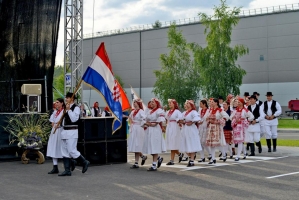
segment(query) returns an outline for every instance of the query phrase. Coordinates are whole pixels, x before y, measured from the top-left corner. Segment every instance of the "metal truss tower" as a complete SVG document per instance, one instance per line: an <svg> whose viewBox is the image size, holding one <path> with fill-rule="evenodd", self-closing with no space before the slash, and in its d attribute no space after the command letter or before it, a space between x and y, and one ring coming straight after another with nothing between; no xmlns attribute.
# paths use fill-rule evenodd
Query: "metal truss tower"
<svg viewBox="0 0 299 200"><path fill-rule="evenodd" d="M83 54L82 56L83 46L83 0L64 0L65 4L64 9L64 18L65 22L64 27L65 25L64 34L64 72L65 76L64 87L64 93L70 92L74 92L76 87L80 82L83 74ZM79 100L83 100L83 94L82 85L80 84L77 94Z"/></svg>

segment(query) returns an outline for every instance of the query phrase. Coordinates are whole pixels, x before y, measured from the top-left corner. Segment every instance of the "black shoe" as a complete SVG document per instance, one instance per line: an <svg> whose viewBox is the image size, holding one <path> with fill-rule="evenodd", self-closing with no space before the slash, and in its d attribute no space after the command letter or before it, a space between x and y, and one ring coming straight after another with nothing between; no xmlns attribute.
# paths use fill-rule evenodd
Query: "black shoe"
<svg viewBox="0 0 299 200"><path fill-rule="evenodd" d="M243 159L246 159L246 156L244 156Z"/></svg>
<svg viewBox="0 0 299 200"><path fill-rule="evenodd" d="M258 152L261 153L262 153L262 148L258 148Z"/></svg>
<svg viewBox="0 0 299 200"><path fill-rule="evenodd" d="M235 161L239 161L240 159L239 158L235 158Z"/></svg>
<svg viewBox="0 0 299 200"><path fill-rule="evenodd" d="M147 160L147 156L143 156L142 158L141 165L144 165L146 160Z"/></svg>
<svg viewBox="0 0 299 200"><path fill-rule="evenodd" d="M222 157L223 162L226 162L227 158L228 157L224 157L223 159Z"/></svg>
<svg viewBox="0 0 299 200"><path fill-rule="evenodd" d="M183 159L182 157L182 161L188 161L188 157L184 157Z"/></svg>
<svg viewBox="0 0 299 200"><path fill-rule="evenodd" d="M158 169L161 165L163 161L163 157L161 157L158 159L158 163L157 167Z"/></svg>
<svg viewBox="0 0 299 200"><path fill-rule="evenodd" d="M74 171L75 168L77 163L76 160L72 159L71 160L70 167L71 171Z"/></svg>
<svg viewBox="0 0 299 200"><path fill-rule="evenodd" d="M231 157L230 155L230 159L233 159L233 154Z"/></svg>
<svg viewBox="0 0 299 200"><path fill-rule="evenodd" d="M213 160L213 163L216 164L216 160L217 159Z"/></svg>
<svg viewBox="0 0 299 200"><path fill-rule="evenodd" d="M248 156L255 156L255 153L252 153Z"/></svg>
<svg viewBox="0 0 299 200"><path fill-rule="evenodd" d="M179 155L179 164L182 160L184 155L185 154L181 153Z"/></svg>
<svg viewBox="0 0 299 200"><path fill-rule="evenodd" d="M146 171L157 171L156 167L155 169L152 167L151 167Z"/></svg>
<svg viewBox="0 0 299 200"><path fill-rule="evenodd" d="M210 154L208 157L208 160L211 160L212 158L212 156Z"/></svg>
<svg viewBox="0 0 299 200"><path fill-rule="evenodd" d="M273 148L273 152L276 152L276 148Z"/></svg>
<svg viewBox="0 0 299 200"><path fill-rule="evenodd" d="M81 155L77 158L80 163L82 163L83 168L82 169L82 173L85 173L88 169L90 162L87 160Z"/></svg>
<svg viewBox="0 0 299 200"><path fill-rule="evenodd" d="M194 162L190 162L189 160L187 167L193 167L194 166Z"/></svg>
<svg viewBox="0 0 299 200"><path fill-rule="evenodd" d="M60 174L57 175L59 176L71 176L71 171L65 171Z"/></svg>
<svg viewBox="0 0 299 200"><path fill-rule="evenodd" d="M134 164L134 165L131 166L130 169L138 169L139 167L139 166Z"/></svg>
<svg viewBox="0 0 299 200"><path fill-rule="evenodd" d="M57 165L53 165L53 169L49 172L47 173L50 174L58 174L59 173L58 166Z"/></svg>
<svg viewBox="0 0 299 200"><path fill-rule="evenodd" d="M200 158L202 159L198 160L198 162L205 162L205 158Z"/></svg>
<svg viewBox="0 0 299 200"><path fill-rule="evenodd" d="M271 152L271 148L268 148L268 152Z"/></svg>
<svg viewBox="0 0 299 200"><path fill-rule="evenodd" d="M170 161L165 165L173 165L175 164L171 161Z"/></svg>

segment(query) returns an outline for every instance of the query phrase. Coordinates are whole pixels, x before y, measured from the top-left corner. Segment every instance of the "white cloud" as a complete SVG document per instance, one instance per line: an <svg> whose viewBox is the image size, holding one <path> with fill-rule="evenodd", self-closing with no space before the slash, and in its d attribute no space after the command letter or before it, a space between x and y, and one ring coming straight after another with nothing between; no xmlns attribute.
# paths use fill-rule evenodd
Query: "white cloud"
<svg viewBox="0 0 299 200"><path fill-rule="evenodd" d="M166 21L170 21L187 18L192 18L197 17L198 12L203 12L211 15L213 6L219 4L218 0L201 1L187 0L182 1L162 0L88 0L84 0L83 23L83 34L88 34L103 31L125 28L140 25L150 24L158 20L162 22ZM242 9L245 10L250 9L267 7L297 3L298 7L298 0L227 0L228 4L232 7L234 6L238 7L244 5ZM63 17L60 23L60 27L56 60L56 65L63 65L64 49L64 22ZM95 5L92 5L94 1Z"/></svg>

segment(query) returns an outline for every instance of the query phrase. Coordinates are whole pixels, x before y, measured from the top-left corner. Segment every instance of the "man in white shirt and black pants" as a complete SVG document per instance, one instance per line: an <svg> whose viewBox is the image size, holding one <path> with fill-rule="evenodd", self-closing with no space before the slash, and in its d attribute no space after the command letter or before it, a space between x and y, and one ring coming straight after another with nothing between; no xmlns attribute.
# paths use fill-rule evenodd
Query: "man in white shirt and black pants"
<svg viewBox="0 0 299 200"><path fill-rule="evenodd" d="M271 140L272 138L273 146L273 152L276 152L277 140L277 135L278 118L281 114L281 108L280 104L276 101L272 99L273 95L272 92L267 92L266 97L267 95L267 101L265 101L263 105L264 109L263 109L266 116L265 117L264 123L266 134L265 136L266 138L268 148L268 152L271 152Z"/></svg>

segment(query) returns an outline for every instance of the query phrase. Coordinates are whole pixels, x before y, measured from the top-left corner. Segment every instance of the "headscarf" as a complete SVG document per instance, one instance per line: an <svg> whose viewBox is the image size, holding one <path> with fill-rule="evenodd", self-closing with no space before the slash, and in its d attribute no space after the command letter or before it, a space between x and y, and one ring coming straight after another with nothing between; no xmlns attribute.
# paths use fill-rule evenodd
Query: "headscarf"
<svg viewBox="0 0 299 200"><path fill-rule="evenodd" d="M245 101L243 98L239 97L238 100L239 101L243 104L244 107Z"/></svg>
<svg viewBox="0 0 299 200"><path fill-rule="evenodd" d="M137 103L139 107L139 108L143 110L144 108L143 107L142 100L138 98L139 99L134 99L133 101Z"/></svg>
<svg viewBox="0 0 299 200"><path fill-rule="evenodd" d="M174 109L179 109L177 101L174 99L168 99L168 102L172 102L174 105Z"/></svg>
<svg viewBox="0 0 299 200"><path fill-rule="evenodd" d="M231 94L230 94L226 97L226 101L228 105L229 105L231 101L234 96Z"/></svg>
<svg viewBox="0 0 299 200"><path fill-rule="evenodd" d="M186 103L189 103L191 107L191 110L196 110L196 108L195 104L193 100L186 100Z"/></svg>
<svg viewBox="0 0 299 200"><path fill-rule="evenodd" d="M157 106L157 108L162 108L161 105L160 101L158 100L160 99L154 98L151 99L153 102L154 100Z"/></svg>

